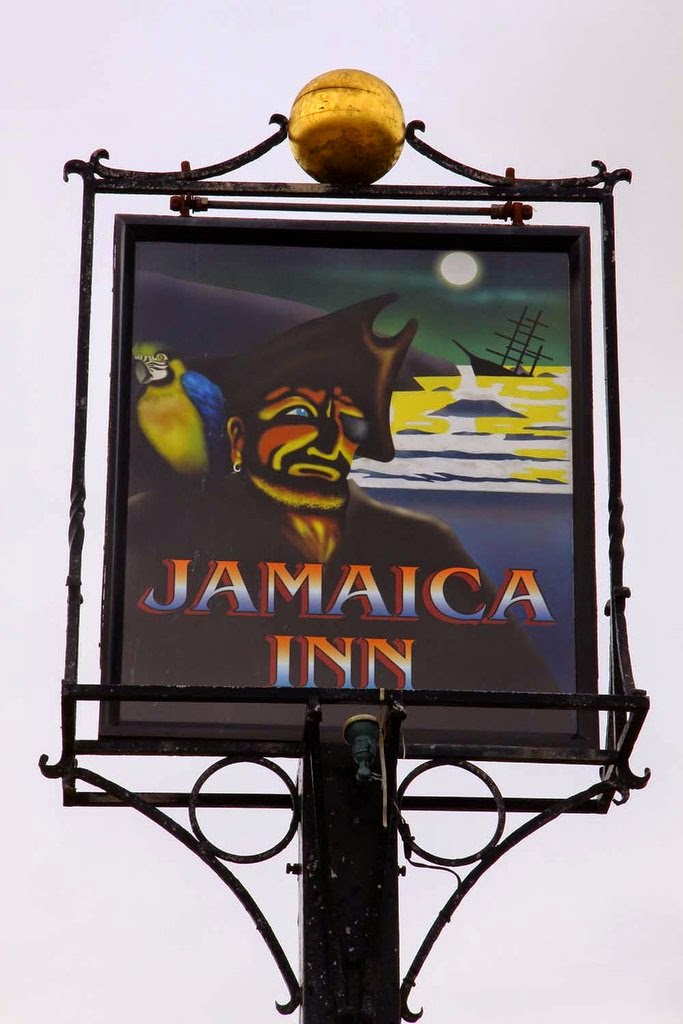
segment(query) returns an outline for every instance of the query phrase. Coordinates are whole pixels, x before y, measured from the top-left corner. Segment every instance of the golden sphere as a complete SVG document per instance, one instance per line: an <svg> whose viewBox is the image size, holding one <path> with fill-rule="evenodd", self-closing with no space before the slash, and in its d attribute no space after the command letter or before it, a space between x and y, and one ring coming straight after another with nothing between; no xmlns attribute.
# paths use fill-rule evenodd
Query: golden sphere
<svg viewBox="0 0 683 1024"><path fill-rule="evenodd" d="M288 133L293 155L304 171L319 182L339 186L367 185L379 179L389 171L399 157L405 139L405 123L402 107L396 95L388 85L374 75L360 70L341 69L328 72L315 78L302 88L295 99L290 113Z"/></svg>

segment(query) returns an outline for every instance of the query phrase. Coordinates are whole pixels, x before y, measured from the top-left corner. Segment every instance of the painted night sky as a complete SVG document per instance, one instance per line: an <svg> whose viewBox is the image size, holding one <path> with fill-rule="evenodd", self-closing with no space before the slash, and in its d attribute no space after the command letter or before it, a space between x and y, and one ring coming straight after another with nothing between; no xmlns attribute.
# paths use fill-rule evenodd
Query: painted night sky
<svg viewBox="0 0 683 1024"><path fill-rule="evenodd" d="M478 250L476 238L460 238L457 245L438 249L401 248L351 249L319 247L232 245L150 242L137 246L137 270L159 272L175 278L299 302L327 313L380 293L395 291L400 298L379 316L374 327L381 333L394 334L413 316L420 323L413 347L458 364L465 357L452 343L453 337L482 355L488 347L501 348L494 332L508 330L507 318L518 316L526 304L535 312L542 308L547 329L541 332L545 351L558 366L569 364L568 290L569 286L568 258L565 253L539 252L487 252ZM475 280L465 285L450 284L439 271L440 262L453 249L473 255L479 267Z"/></svg>

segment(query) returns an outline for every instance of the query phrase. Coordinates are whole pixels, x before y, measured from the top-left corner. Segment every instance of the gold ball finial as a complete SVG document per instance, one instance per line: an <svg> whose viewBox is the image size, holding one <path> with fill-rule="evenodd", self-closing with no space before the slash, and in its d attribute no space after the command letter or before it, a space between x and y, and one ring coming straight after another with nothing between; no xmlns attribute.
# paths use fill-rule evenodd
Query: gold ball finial
<svg viewBox="0 0 683 1024"><path fill-rule="evenodd" d="M392 89L380 79L367 72L351 69L338 69L318 76L302 88L295 99L290 113L288 135L294 157L305 172L319 182L339 186L366 185L376 181L388 172L399 157L405 138L405 122L401 104Z"/></svg>

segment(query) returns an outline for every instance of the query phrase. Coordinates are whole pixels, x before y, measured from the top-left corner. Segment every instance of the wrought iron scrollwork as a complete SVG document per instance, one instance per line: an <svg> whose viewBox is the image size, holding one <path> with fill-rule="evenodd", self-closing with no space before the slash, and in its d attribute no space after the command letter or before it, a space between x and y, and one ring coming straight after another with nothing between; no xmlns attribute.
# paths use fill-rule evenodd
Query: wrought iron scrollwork
<svg viewBox="0 0 683 1024"><path fill-rule="evenodd" d="M287 773L280 766L266 758L256 757L226 757L207 768L198 779L191 792L188 809L190 821L193 832L204 848L220 859L243 864L258 863L272 858L287 847L296 834L299 820L298 796L295 784ZM289 792L292 804L292 815L287 831L281 840L268 849L259 853L245 855L224 851L207 839L199 824L197 816L197 803L200 792L205 782L216 773L226 767L243 763L250 763L266 768L284 782Z"/></svg>
<svg viewBox="0 0 683 1024"><path fill-rule="evenodd" d="M517 178L513 175L499 175L473 168L442 153L418 137L416 133L426 131L425 123L419 120L413 120L406 126L406 142L417 152L439 166L467 179L489 186L532 187L546 186L554 189L591 188L599 186L611 188L619 181L631 182L632 172L624 167L610 172L602 161L594 160L591 165L597 169L595 175L552 179L539 179Z"/></svg>
<svg viewBox="0 0 683 1024"><path fill-rule="evenodd" d="M478 766L467 761L451 759L425 761L408 774L397 791L397 801L399 808L407 790L417 777L435 768L451 766L464 770L481 780L489 790L493 799L497 815L497 822L493 836L485 846L473 854L456 858L445 858L429 852L420 847L415 841L404 819L400 818L398 827L403 841L406 859L410 862L413 852L431 864L447 867L454 867L467 865L482 859L490 848L494 848L503 834L506 820L506 815L504 798L492 778Z"/></svg>
<svg viewBox="0 0 683 1024"><path fill-rule="evenodd" d="M630 768L629 760L645 716L634 717L634 722L626 720L624 714L613 712L609 723L610 739L617 752L614 763L603 768L601 772L602 779L612 782L618 794L614 798L615 804L625 804L629 798L631 790L643 789L649 783L651 772L646 767L640 776ZM610 653L611 664L610 681L612 692L619 694L636 695L646 699L646 692L636 687L632 668L625 611L626 602L631 595L629 587L617 584L612 587L612 595L605 608L605 614L610 617L611 634ZM619 578L621 578L621 563L619 563ZM623 546L620 550L623 559Z"/></svg>
<svg viewBox="0 0 683 1024"><path fill-rule="evenodd" d="M604 780L568 798L556 802L502 838L505 822L505 803L493 780L482 770L467 761L426 762L406 778L397 793L397 801L399 812L399 831L403 840L406 858L410 863L413 852L435 865L458 865L474 863L474 867L463 877L457 876L458 884L429 929L401 985L401 1019L412 1023L422 1018L423 1010L413 1011L408 1007L408 999L418 976L437 940L464 898L483 874L507 852L524 839L561 815L575 810L606 795L613 795L619 787L616 779ZM446 763L463 769L483 780L491 792L498 817L498 822L493 838L477 853L461 858L442 858L424 851L416 844L408 826L401 814L401 803L409 786L419 774Z"/></svg>
<svg viewBox="0 0 683 1024"><path fill-rule="evenodd" d="M112 797L116 802L134 809L161 827L202 860L223 882L232 892L249 915L275 962L287 987L290 997L288 1001L276 1004L277 1010L284 1015L293 1013L301 1003L301 989L290 963L270 924L251 894L223 861L227 859L243 863L265 860L275 855L289 843L296 831L299 818L299 808L295 784L277 764L261 758L223 758L201 775L192 792L190 818L193 813L201 787L209 776L228 764L235 764L244 761L259 764L269 769L286 783L292 800L292 821L283 840L261 854L242 857L219 850L207 841L196 824L196 816L192 823L195 834L141 795L130 791L93 771L80 767L75 760L62 757L58 763L50 765L46 755L42 755L39 762L41 772L48 778L62 777L73 786L78 780L91 785Z"/></svg>
<svg viewBox="0 0 683 1024"><path fill-rule="evenodd" d="M611 781L618 793L614 798L614 804L621 805L626 803L630 797L631 790L636 789L642 789L649 784L651 773L650 768L645 768L642 775L638 775L634 773L627 762L621 765L616 765L610 777Z"/></svg>
<svg viewBox="0 0 683 1024"><path fill-rule="evenodd" d="M66 775L68 767L70 764L70 759L63 753L57 762L50 763L48 755L42 754L39 759L39 769L45 778L54 779L62 778Z"/></svg>
<svg viewBox="0 0 683 1024"><path fill-rule="evenodd" d="M89 161L74 159L68 161L64 167L64 178L66 182L71 174L77 174L84 178L97 178L104 181L132 184L140 183L157 185L161 188L168 187L176 187L224 175L255 161L287 138L288 119L284 115L276 113L271 116L269 123L278 125L278 131L253 147L236 156L215 164L193 169L188 166L181 170L157 172L128 170L105 165L101 162L110 158L107 149L98 149L93 152Z"/></svg>

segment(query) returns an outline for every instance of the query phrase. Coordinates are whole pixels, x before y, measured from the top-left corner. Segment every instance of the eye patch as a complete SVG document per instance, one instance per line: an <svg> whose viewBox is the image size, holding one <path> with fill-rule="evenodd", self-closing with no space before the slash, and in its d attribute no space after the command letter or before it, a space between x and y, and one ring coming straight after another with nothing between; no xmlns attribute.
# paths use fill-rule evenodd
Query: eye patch
<svg viewBox="0 0 683 1024"><path fill-rule="evenodd" d="M348 439L356 444L360 444L368 438L369 434L369 425L366 419L341 413L340 418L344 433Z"/></svg>

